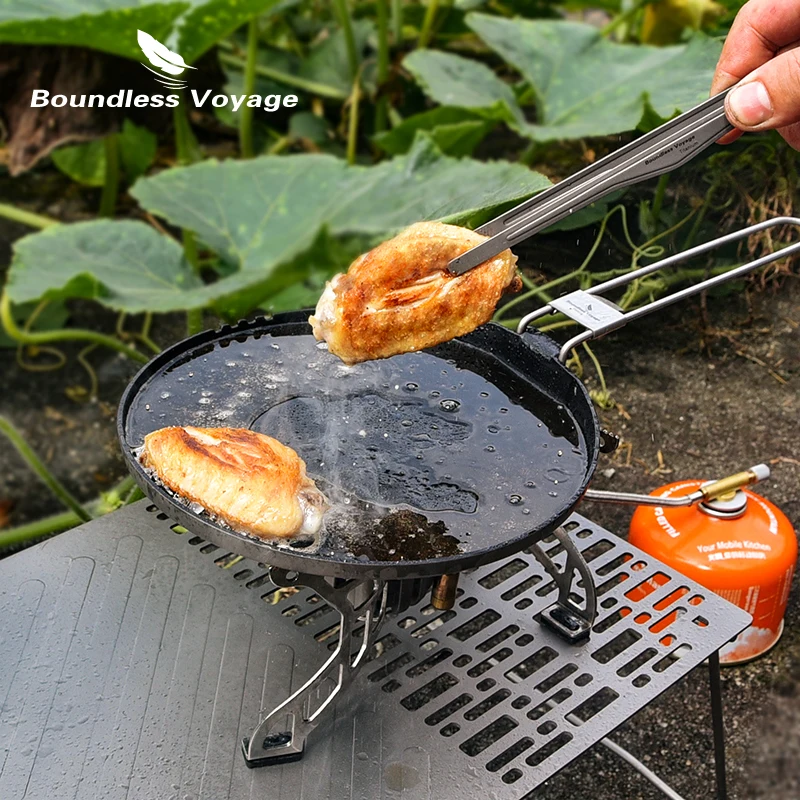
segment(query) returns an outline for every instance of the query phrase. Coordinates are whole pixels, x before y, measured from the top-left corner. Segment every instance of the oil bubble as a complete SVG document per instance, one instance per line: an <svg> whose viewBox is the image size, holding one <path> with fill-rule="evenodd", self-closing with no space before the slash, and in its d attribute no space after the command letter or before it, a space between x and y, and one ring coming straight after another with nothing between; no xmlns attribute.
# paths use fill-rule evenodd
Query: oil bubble
<svg viewBox="0 0 800 800"><path fill-rule="evenodd" d="M442 410L448 412L455 412L459 410L461 404L456 400L448 399L440 401L439 405Z"/></svg>
<svg viewBox="0 0 800 800"><path fill-rule="evenodd" d="M508 497L508 502L513 505L518 505L522 503L524 499L519 495L513 494Z"/></svg>

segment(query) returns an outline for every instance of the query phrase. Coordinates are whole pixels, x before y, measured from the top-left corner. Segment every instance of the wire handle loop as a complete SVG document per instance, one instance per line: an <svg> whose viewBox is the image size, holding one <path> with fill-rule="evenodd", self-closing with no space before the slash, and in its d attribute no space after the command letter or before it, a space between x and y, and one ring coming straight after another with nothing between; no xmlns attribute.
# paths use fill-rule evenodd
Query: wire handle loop
<svg viewBox="0 0 800 800"><path fill-rule="evenodd" d="M800 228L800 218L783 216L767 220L710 241L584 290L577 290L561 297L523 317L518 324L517 333L523 333L532 322L550 314L560 312L586 329L565 343L559 352L559 362L565 363L571 350L584 342L598 338L631 322L709 289L744 276L765 265L800 252L800 242L796 242L783 248L630 311L626 311L601 295L606 292L628 284L662 269L678 264L717 248L743 239L769 228L784 225L792 225Z"/></svg>

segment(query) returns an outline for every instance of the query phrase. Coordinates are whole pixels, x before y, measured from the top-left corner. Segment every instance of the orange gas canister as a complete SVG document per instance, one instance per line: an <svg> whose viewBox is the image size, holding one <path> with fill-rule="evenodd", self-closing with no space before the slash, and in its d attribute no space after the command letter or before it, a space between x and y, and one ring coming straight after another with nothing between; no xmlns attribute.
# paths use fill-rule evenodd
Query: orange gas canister
<svg viewBox="0 0 800 800"><path fill-rule="evenodd" d="M634 513L630 528L630 543L749 612L753 617L752 625L720 651L720 663L731 665L748 661L766 652L778 642L783 630L783 620L797 557L797 541L791 522L774 504L749 490L741 489L722 497L681 507L655 506L639 506ZM695 492L707 483L699 481L683 481L663 486L650 494L657 497L679 497Z"/></svg>

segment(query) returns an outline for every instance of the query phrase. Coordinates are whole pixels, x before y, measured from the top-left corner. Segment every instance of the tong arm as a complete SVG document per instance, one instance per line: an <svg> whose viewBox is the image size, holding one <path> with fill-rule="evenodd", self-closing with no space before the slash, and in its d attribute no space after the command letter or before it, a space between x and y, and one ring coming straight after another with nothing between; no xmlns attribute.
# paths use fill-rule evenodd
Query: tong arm
<svg viewBox="0 0 800 800"><path fill-rule="evenodd" d="M729 89L719 94L641 137L483 225L476 231L491 238L451 261L448 267L452 273L461 274L611 192L672 170L688 161L733 128L726 118L724 105Z"/></svg>

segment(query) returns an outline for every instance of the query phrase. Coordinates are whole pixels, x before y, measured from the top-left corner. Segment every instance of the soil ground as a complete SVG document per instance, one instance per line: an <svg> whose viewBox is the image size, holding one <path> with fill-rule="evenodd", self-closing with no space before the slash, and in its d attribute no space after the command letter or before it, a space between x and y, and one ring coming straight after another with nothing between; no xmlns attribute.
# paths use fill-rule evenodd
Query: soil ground
<svg viewBox="0 0 800 800"><path fill-rule="evenodd" d="M788 278L780 288L750 296L735 295L710 301L705 326L718 332L707 348L701 345L700 304L693 302L619 332L594 346L618 408L603 412L605 425L623 436L624 446L613 456L602 456L594 487L646 492L674 479L720 477L762 461L770 464L774 477L757 489L783 509L797 528L800 521L800 281ZM96 350L90 357L99 381L99 401L76 403L74 385L88 386L88 377L76 363L77 348L64 347L70 369L35 373L19 367L13 351L0 349L0 414L8 415L66 485L83 501L110 487L124 473L113 428L116 402L136 367L126 359ZM724 670L730 795L737 800L800 798L800 581L791 595L784 638L770 654L748 665ZM688 799L714 797L707 677L701 668L619 730L615 737ZM662 796L614 756L599 746L536 793L540 798L648 799ZM6 442L0 440L0 500L11 502L10 525L61 510ZM628 528L629 509L585 504L579 510L622 536ZM73 325L113 327L113 319L87 303L73 306ZM168 318L159 322L153 335L163 345L181 336L182 320ZM0 231L0 242L13 240L24 231L7 223ZM7 263L7 253L0 252L0 264Z"/></svg>

